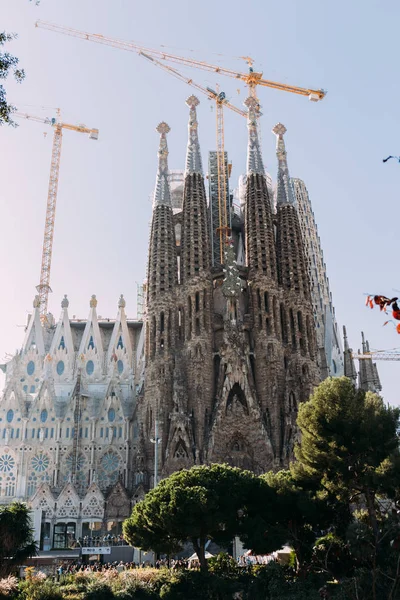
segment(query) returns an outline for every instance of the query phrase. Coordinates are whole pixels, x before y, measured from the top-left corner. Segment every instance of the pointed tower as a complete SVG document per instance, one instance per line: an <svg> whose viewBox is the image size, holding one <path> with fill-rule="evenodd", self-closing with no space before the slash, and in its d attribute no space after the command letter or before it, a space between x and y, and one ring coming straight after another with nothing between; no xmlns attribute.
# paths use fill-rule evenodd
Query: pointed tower
<svg viewBox="0 0 400 600"><path fill-rule="evenodd" d="M267 433L273 454L273 464L280 464L281 408L284 402L282 388L284 377L280 311L281 301L277 275L276 254L272 200L269 194L258 133L259 106L255 98L250 97L244 102L248 109L248 144L245 207L245 236L246 262L248 269L248 311L252 325L250 341L251 353L249 357L259 405Z"/></svg>
<svg viewBox="0 0 400 600"><path fill-rule="evenodd" d="M278 223L277 250L279 281L286 289L292 290L305 300L310 300L310 287L302 237L296 209L294 195L289 176L286 151L283 136L287 129L279 122L273 129L277 139L276 151L278 160L277 193L277 209Z"/></svg>
<svg viewBox="0 0 400 600"><path fill-rule="evenodd" d="M185 400L177 414L174 399L174 408L169 415L165 453L165 461L163 465L163 473L168 474L181 467L184 453L187 464L193 464L196 456L202 456L204 433L204 414L206 409L210 410L213 384L213 354L212 309L212 285L207 204L198 135L198 125L196 111L199 101L193 94L185 101L190 110L189 115L188 138L183 203L180 251L180 280L176 316L176 344L180 351L175 353L175 361L173 377L174 381L179 381L179 395ZM173 389L174 398L177 398L177 390ZM201 369L197 362L201 360Z"/></svg>
<svg viewBox="0 0 400 600"><path fill-rule="evenodd" d="M284 345L284 366L285 370L284 385L286 424L280 444L280 455L287 453L287 447L293 436L287 424L295 421L295 414L299 403L308 399L313 387L320 381L320 374L317 362L316 338L309 279L302 236L287 164L287 156L283 136L286 130L283 124L279 123L272 130L276 137L276 150L278 162L277 187L277 260L278 276L281 289L281 299L280 314L282 338Z"/></svg>
<svg viewBox="0 0 400 600"><path fill-rule="evenodd" d="M347 327L343 326L344 348L344 375L352 380L355 385L357 378L357 373L352 355L352 351L350 347L349 347L346 328Z"/></svg>
<svg viewBox="0 0 400 600"><path fill-rule="evenodd" d="M372 358L359 359L359 388L365 391L370 391L375 393L379 393L382 389L377 369L376 363L372 363ZM369 342L365 340L363 331L362 333L362 349L363 355L370 352Z"/></svg>
<svg viewBox="0 0 400 600"><path fill-rule="evenodd" d="M245 211L247 262L251 278L261 275L269 277L272 281L276 281L276 261L271 199L269 197L258 135L257 120L259 116L259 107L255 98L250 97L244 102L248 109L248 129L249 133L248 144L246 196Z"/></svg>
<svg viewBox="0 0 400 600"><path fill-rule="evenodd" d="M158 125L157 130L160 135L160 141L158 155L158 169L154 197L150 239L147 279L147 308L145 325L146 331L146 367L144 389L144 398L138 410L138 421L145 424L145 443L147 456L153 457L154 449L150 441L156 420L159 426L159 437L162 441L161 452L162 457L167 441L167 431L169 424L169 417L173 404L173 381L176 321L178 294L178 274L175 232L168 175L168 159L167 134L171 128L163 122ZM150 469L155 468L150 459Z"/></svg>
<svg viewBox="0 0 400 600"><path fill-rule="evenodd" d="M198 125L196 111L199 101L193 94L186 102L190 109L189 124L189 137L187 149L185 179L181 241L180 283L184 284L200 276L209 276L210 270L210 253L209 234L207 220L207 205L198 134Z"/></svg>

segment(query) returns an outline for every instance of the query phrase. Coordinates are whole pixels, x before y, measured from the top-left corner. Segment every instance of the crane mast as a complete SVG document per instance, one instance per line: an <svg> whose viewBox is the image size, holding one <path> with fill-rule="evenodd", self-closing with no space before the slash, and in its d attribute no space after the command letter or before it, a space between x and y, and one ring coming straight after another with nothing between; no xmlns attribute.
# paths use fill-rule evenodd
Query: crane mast
<svg viewBox="0 0 400 600"><path fill-rule="evenodd" d="M37 287L40 303L40 313L42 321L45 320L48 312L48 296L51 291L50 284L52 253L54 234L55 220L59 175L62 141L62 126L57 123L54 127L50 174L48 192L43 243L40 278L40 282Z"/></svg>
<svg viewBox="0 0 400 600"><path fill-rule="evenodd" d="M58 187L62 142L62 130L66 129L82 133L87 133L91 139L98 139L98 129L90 129L83 125L73 125L59 121L60 111L57 109L57 118L50 119L19 112L14 113L16 117L34 121L54 127L50 172L43 243L42 254L40 278L40 282L37 287L40 303L40 316L42 323L47 323L48 303L48 296L51 291L50 282L52 256Z"/></svg>

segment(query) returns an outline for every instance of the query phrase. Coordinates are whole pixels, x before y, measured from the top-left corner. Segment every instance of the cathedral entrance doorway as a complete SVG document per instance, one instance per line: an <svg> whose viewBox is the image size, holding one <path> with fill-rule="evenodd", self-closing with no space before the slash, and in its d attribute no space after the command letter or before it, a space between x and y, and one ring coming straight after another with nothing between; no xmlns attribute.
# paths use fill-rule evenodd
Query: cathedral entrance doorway
<svg viewBox="0 0 400 600"><path fill-rule="evenodd" d="M53 547L55 549L62 549L71 548L75 539L76 523L72 522L67 523L58 523L54 526Z"/></svg>

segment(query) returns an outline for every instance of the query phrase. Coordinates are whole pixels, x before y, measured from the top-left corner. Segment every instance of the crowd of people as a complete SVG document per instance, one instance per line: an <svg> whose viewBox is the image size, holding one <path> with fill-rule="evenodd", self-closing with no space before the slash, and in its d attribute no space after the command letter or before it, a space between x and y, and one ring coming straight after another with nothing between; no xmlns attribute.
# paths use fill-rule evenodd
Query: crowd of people
<svg viewBox="0 0 400 600"><path fill-rule="evenodd" d="M118 535L105 534L104 536L88 536L86 535L76 540L76 546L87 547L114 546L128 545L124 538L122 534Z"/></svg>

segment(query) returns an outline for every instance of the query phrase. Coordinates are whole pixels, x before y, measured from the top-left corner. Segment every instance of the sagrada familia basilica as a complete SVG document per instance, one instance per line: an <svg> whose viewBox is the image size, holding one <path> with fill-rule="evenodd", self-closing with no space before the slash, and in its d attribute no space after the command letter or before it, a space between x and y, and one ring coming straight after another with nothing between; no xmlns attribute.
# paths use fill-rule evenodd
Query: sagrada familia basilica
<svg viewBox="0 0 400 600"><path fill-rule="evenodd" d="M167 141L169 126L162 122L157 128L160 138L148 258L144 319L128 319L123 295L119 299L116 319L102 319L97 314L97 296L92 296L87 320L69 316L69 298L63 298L58 322L49 314L46 323L41 322L38 297L34 302L21 349L2 367L7 379L0 403L0 503L21 499L28 500L35 514L35 529L40 532L41 548L65 548L72 539L99 532L119 532L132 507L158 480L177 470L199 464L222 462L259 472L287 467L297 435L295 423L298 406L324 377L345 374L357 381L357 375L347 341L342 351L316 224L305 184L299 179L290 179L282 123L275 126L278 172L275 192L264 167L257 130L258 108L255 98L248 98L248 146L246 175L241 178L240 209L228 201L230 229L223 241L220 260L215 251L215 232L211 226L211 193L207 196L198 136L197 97L188 98L189 134L181 203L177 208L171 191ZM363 389L381 389L375 365L364 360L358 383Z"/></svg>

